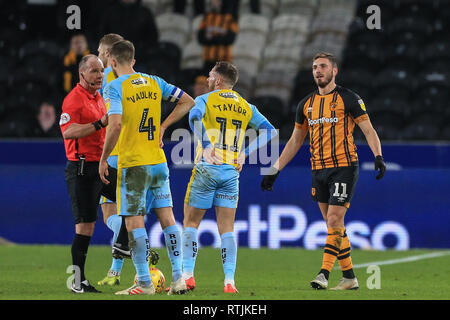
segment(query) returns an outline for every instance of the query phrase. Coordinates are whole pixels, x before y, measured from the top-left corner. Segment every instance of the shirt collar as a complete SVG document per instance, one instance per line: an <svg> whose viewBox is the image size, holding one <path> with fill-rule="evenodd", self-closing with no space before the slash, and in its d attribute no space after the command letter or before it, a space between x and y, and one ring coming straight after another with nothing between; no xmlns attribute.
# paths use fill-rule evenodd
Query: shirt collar
<svg viewBox="0 0 450 320"><path fill-rule="evenodd" d="M82 92L84 95L88 97L88 99L95 100L97 99L98 91L97 91L93 94L92 94L82 86L81 85L80 83L77 83L77 87L78 91Z"/></svg>

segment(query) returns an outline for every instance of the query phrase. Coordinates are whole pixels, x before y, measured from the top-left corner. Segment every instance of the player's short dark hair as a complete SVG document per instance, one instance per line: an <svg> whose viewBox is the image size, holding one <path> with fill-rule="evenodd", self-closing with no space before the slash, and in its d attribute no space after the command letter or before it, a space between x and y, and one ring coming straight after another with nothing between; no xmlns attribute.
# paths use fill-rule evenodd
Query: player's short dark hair
<svg viewBox="0 0 450 320"><path fill-rule="evenodd" d="M226 82L233 86L235 85L238 80L239 75L236 66L231 63L227 61L218 61L220 62L216 62L214 69L217 73L223 77Z"/></svg>
<svg viewBox="0 0 450 320"><path fill-rule="evenodd" d="M135 53L135 48L132 42L131 42L127 40L122 40L113 44L110 50L110 55L111 57L116 59L119 64L125 64L130 63L133 61Z"/></svg>
<svg viewBox="0 0 450 320"><path fill-rule="evenodd" d="M113 33L110 33L105 35L100 39L99 44L102 44L108 47L110 47L115 43L124 39L121 35Z"/></svg>
<svg viewBox="0 0 450 320"><path fill-rule="evenodd" d="M90 54L83 56L80 61L79 66L79 70L83 70L85 68L88 61L90 59L94 57L98 59L99 58L95 55L93 54Z"/></svg>
<svg viewBox="0 0 450 320"><path fill-rule="evenodd" d="M313 61L313 62L317 59L321 58L325 58L329 60L334 68L338 66L338 62L336 57L332 54L327 52L319 52L314 56Z"/></svg>

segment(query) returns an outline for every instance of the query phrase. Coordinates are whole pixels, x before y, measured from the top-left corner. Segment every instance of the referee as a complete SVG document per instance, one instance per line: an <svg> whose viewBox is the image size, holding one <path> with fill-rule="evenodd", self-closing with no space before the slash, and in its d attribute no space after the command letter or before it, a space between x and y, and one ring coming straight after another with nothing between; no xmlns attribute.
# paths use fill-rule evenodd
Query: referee
<svg viewBox="0 0 450 320"><path fill-rule="evenodd" d="M104 73L104 65L97 56L91 54L83 57L79 64L79 76L80 82L69 93L64 99L60 121L61 130L64 140L66 155L68 160L65 172L65 178L70 199L75 223L75 234L71 248L72 260L75 270L75 280L71 288L74 293L99 292L85 279L84 268L90 240L93 234L98 211L100 196L104 196L115 202L116 170L109 167L109 178L112 183L106 185L102 183L98 174L98 167L103 147L105 136L105 127L108 122L105 106L102 97L96 90L101 89Z"/></svg>

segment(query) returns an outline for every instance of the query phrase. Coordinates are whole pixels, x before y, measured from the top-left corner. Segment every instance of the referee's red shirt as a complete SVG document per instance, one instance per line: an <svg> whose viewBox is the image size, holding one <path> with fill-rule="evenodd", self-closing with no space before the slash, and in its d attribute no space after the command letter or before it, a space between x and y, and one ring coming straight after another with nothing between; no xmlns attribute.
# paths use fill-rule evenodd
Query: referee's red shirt
<svg viewBox="0 0 450 320"><path fill-rule="evenodd" d="M63 102L61 118L59 122L62 134L72 123L83 124L91 123L99 120L106 112L106 110L103 99L100 94L96 91L95 95L93 95L78 83L69 93L65 98ZM83 138L75 139L64 139L66 155L68 160L75 161L79 160L76 156L76 140L78 140L78 151L79 155L84 155L87 161L99 161L101 157L106 133L105 127Z"/></svg>

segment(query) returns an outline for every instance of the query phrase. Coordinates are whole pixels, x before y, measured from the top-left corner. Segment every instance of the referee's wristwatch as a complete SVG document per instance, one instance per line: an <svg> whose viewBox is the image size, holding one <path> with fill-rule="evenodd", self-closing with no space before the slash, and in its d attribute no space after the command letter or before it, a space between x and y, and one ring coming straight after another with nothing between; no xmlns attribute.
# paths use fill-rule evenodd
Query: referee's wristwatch
<svg viewBox="0 0 450 320"><path fill-rule="evenodd" d="M107 127L102 123L101 119L97 121L92 123L95 128L96 132L97 131L105 127Z"/></svg>

